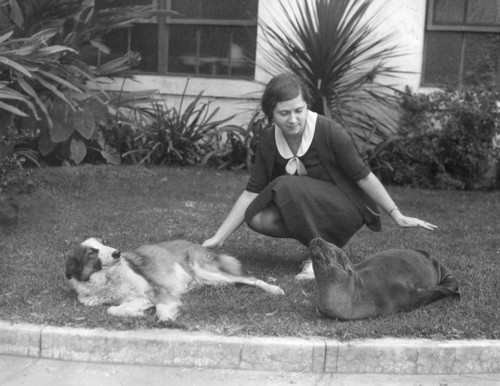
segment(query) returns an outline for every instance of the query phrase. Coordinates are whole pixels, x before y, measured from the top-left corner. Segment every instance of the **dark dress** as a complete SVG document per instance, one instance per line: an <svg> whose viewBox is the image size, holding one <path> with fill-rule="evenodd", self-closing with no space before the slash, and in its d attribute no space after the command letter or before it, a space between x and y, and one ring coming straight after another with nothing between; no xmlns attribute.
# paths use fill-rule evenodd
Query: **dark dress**
<svg viewBox="0 0 500 386"><path fill-rule="evenodd" d="M307 171L307 176L288 175L285 170L287 161L275 150L271 176L266 171L264 156L257 154L256 162L245 190L259 194L249 206L245 214L245 219L247 223L268 205L273 204L277 207L292 238L307 246L313 238L320 237L342 248L356 232L365 224L365 220L360 210L346 192L339 188L332 179L331 175L320 161L319 147L322 142L317 139L318 132L316 128L314 135L314 139L305 154L300 158ZM367 176L371 171L362 161L351 142L347 141L343 143L340 151L336 158L342 173L351 180L356 181Z"/></svg>

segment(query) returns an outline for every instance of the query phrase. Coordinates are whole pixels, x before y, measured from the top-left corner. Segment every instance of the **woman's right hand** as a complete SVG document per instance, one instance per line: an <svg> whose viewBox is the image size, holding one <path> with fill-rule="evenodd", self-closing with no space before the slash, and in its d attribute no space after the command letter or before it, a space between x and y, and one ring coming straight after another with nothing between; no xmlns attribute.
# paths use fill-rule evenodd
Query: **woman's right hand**
<svg viewBox="0 0 500 386"><path fill-rule="evenodd" d="M214 249L222 246L223 242L224 241L220 240L215 236L212 237L206 240L202 243L203 246L207 248Z"/></svg>
<svg viewBox="0 0 500 386"><path fill-rule="evenodd" d="M257 195L257 193L252 193L248 191L244 190L234 204L229 214L216 232L214 236L204 241L202 245L208 248L217 248L222 246L224 242L244 221L245 212L250 204Z"/></svg>

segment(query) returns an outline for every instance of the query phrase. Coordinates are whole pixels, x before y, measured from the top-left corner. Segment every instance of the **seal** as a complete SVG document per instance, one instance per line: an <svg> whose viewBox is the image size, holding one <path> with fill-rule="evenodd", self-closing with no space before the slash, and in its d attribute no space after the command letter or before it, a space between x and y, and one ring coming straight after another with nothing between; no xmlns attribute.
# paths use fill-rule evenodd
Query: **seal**
<svg viewBox="0 0 500 386"><path fill-rule="evenodd" d="M356 265L352 264L349 258L340 248L319 238L315 238L310 243L309 247L312 259L315 276L318 288L318 299L320 311L330 318L345 320L351 320L369 318L413 309L431 304L438 305L443 298L460 298L458 280L450 274L449 270L425 252L400 249L387 250L369 257Z"/></svg>

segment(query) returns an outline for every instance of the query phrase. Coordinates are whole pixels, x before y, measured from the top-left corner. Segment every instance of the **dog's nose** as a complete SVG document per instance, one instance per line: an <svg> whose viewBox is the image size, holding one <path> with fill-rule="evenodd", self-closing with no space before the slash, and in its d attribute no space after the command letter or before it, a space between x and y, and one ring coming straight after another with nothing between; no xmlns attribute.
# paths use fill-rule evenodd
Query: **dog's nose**
<svg viewBox="0 0 500 386"><path fill-rule="evenodd" d="M112 254L112 257L115 259L119 259L121 256L121 252L117 250L118 251L114 251Z"/></svg>

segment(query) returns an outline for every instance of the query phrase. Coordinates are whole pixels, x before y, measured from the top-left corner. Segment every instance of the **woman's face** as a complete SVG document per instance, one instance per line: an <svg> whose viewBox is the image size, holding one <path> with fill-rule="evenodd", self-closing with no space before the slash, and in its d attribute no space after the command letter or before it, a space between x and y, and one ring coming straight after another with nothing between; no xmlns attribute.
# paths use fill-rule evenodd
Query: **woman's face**
<svg viewBox="0 0 500 386"><path fill-rule="evenodd" d="M296 98L286 101L278 102L273 110L273 121L283 132L287 136L301 136L305 128L307 112L307 104L300 93Z"/></svg>

